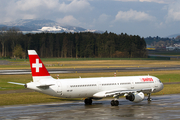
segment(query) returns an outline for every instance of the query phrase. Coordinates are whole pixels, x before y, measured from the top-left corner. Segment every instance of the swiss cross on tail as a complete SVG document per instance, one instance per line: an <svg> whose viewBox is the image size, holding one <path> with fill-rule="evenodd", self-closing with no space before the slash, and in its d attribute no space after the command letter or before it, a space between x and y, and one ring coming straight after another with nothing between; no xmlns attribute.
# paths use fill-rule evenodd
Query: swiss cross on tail
<svg viewBox="0 0 180 120"><path fill-rule="evenodd" d="M50 75L44 65L41 60L37 54L35 50L28 50L29 59L31 68L32 74L33 77L38 76L42 76L40 77L45 76L50 76Z"/></svg>
<svg viewBox="0 0 180 120"><path fill-rule="evenodd" d="M32 64L32 68L36 68L36 72L39 72L39 69L42 68L42 63L39 63L39 59L36 59L36 63L34 63Z"/></svg>

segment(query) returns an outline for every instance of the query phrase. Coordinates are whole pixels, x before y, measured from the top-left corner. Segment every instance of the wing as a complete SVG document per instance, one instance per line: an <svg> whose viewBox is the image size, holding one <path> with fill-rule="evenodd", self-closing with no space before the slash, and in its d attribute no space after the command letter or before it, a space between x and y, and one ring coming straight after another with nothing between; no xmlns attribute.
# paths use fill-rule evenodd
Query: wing
<svg viewBox="0 0 180 120"><path fill-rule="evenodd" d="M153 92L154 89L152 88L153 89L147 88L149 89L143 89L129 90L119 90L105 91L99 92L93 95L93 97L100 97L100 98L104 97L113 96L120 96L131 93L139 92L148 93Z"/></svg>

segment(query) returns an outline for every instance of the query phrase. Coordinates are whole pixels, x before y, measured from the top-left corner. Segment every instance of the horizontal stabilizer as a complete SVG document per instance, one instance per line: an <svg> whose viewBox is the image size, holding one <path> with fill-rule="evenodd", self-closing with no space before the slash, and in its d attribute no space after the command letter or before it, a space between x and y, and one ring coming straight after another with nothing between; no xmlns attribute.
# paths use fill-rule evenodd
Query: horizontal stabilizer
<svg viewBox="0 0 180 120"><path fill-rule="evenodd" d="M39 85L36 87L48 87L56 84L42 84L44 85Z"/></svg>
<svg viewBox="0 0 180 120"><path fill-rule="evenodd" d="M24 83L20 83L12 82L7 82L11 84L22 85L26 85Z"/></svg>
<svg viewBox="0 0 180 120"><path fill-rule="evenodd" d="M43 89L48 89L50 85L51 86L56 84L43 84L41 85L37 85L36 87Z"/></svg>

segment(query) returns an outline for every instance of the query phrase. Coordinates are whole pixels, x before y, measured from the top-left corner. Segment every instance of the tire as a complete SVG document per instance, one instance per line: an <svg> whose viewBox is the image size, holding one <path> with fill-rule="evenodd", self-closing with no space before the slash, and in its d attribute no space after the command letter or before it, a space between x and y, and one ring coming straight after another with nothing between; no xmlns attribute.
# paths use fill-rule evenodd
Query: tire
<svg viewBox="0 0 180 120"><path fill-rule="evenodd" d="M119 101L115 100L112 100L111 102L111 106L118 106L119 105Z"/></svg>
<svg viewBox="0 0 180 120"><path fill-rule="evenodd" d="M114 101L116 107L117 106L119 105L119 101L115 100L117 101Z"/></svg>
<svg viewBox="0 0 180 120"><path fill-rule="evenodd" d="M113 99L111 102L111 106L115 106L115 101Z"/></svg>
<svg viewBox="0 0 180 120"><path fill-rule="evenodd" d="M85 99L84 101L85 105L92 105L92 99Z"/></svg>

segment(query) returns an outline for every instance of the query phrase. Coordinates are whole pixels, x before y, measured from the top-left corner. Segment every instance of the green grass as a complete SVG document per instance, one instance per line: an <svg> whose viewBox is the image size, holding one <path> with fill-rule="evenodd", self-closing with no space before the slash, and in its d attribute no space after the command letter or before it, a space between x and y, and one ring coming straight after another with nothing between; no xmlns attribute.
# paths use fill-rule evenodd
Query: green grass
<svg viewBox="0 0 180 120"><path fill-rule="evenodd" d="M174 60L119 60L91 60L85 61L87 60L79 61L57 61L59 60L54 58L52 59L44 59L42 60L45 65L48 69L55 68L59 69L60 68L99 68L116 67L162 67L175 66L180 65L180 61ZM29 61L18 61L12 62L11 60L10 64L6 65L0 65L0 69L30 69L30 66Z"/></svg>
<svg viewBox="0 0 180 120"><path fill-rule="evenodd" d="M42 61L82 61L97 60L163 60L163 57L162 59L156 58L41 58ZM6 60L12 62L25 62L30 60L28 59L0 59L1 60ZM165 58L164 60L166 60Z"/></svg>
<svg viewBox="0 0 180 120"><path fill-rule="evenodd" d="M11 82L26 83L32 81L32 76L30 75L0 75L0 91L5 90L12 90L23 89L24 87L25 86L10 84L6 82Z"/></svg>
<svg viewBox="0 0 180 120"><path fill-rule="evenodd" d="M161 81L165 83L170 82L180 82L180 74L164 74L162 75L156 75L156 77L158 77Z"/></svg>
<svg viewBox="0 0 180 120"><path fill-rule="evenodd" d="M151 95L159 95L172 94L180 94L180 84L167 84L166 86L165 84L163 90L159 91L161 92L154 93Z"/></svg>

